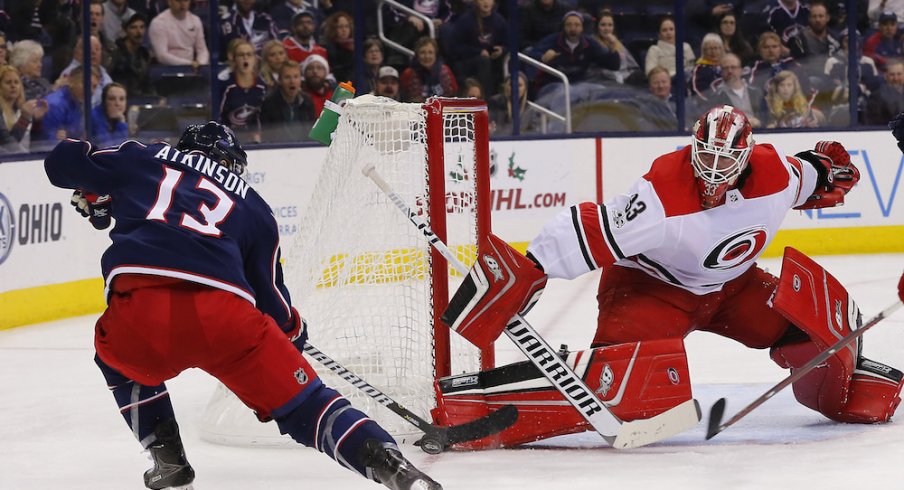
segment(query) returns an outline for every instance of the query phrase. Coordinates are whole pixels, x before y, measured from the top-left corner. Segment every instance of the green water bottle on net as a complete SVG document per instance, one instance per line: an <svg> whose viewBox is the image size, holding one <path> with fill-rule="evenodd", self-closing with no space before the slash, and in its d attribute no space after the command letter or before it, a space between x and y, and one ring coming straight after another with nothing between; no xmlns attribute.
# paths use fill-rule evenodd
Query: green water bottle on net
<svg viewBox="0 0 904 490"><path fill-rule="evenodd" d="M316 120L309 133L310 138L326 145L330 145L332 140L332 134L336 130L339 118L343 112L343 107L341 103L344 100L353 98L355 94L355 89L350 82L340 82L334 91L330 100L325 101L324 107L318 119Z"/></svg>

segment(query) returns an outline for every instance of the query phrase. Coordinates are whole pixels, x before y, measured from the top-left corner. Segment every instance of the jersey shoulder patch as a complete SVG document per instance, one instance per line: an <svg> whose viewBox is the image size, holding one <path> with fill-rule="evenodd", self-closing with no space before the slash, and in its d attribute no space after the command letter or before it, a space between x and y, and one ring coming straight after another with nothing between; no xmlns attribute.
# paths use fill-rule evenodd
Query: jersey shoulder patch
<svg viewBox="0 0 904 490"><path fill-rule="evenodd" d="M690 145L679 150L661 156L654 160L650 170L642 178L649 181L662 204L666 217L686 215L702 211L700 200L696 186L693 169L690 162L691 154Z"/></svg>
<svg viewBox="0 0 904 490"><path fill-rule="evenodd" d="M751 154L749 164L749 173L746 177L741 188L742 195L747 199L762 197L782 192L789 186L790 177L786 162L782 161L782 156L771 144L756 144Z"/></svg>

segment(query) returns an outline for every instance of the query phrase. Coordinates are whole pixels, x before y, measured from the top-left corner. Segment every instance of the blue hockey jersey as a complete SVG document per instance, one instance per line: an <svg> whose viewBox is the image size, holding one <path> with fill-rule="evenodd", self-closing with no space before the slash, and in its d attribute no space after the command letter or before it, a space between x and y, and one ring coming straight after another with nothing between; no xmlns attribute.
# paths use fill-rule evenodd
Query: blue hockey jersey
<svg viewBox="0 0 904 490"><path fill-rule="evenodd" d="M255 304L258 309L274 318L277 324L287 326L291 316L290 296L283 283L277 225L270 207L242 178L200 152L183 153L164 143L147 145L134 141L127 141L118 147L96 150L86 141L67 140L59 143L45 160L45 171L54 186L113 196L112 215L116 222L109 235L113 243L103 254L102 271L107 289L117 274L132 273L166 276L203 284L231 292Z"/></svg>

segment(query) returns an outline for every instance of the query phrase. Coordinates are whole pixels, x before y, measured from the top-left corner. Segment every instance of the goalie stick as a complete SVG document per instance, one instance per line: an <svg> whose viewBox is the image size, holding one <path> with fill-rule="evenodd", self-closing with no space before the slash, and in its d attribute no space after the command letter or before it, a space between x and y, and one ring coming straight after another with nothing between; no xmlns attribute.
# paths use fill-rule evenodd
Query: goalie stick
<svg viewBox="0 0 904 490"><path fill-rule="evenodd" d="M452 444L479 439L495 434L514 424L517 418L517 409L512 405L506 405L484 417L457 426L441 427L432 424L411 411L345 368L311 344L306 342L303 351L345 380L426 434L416 443L426 452L432 454L438 454Z"/></svg>
<svg viewBox="0 0 904 490"><path fill-rule="evenodd" d="M556 353L521 315L515 315L508 321L504 332L563 396L612 447L623 449L644 446L672 436L697 424L702 419L699 404L694 398L654 417L630 422L623 422L610 412L583 381ZM362 167L362 172L373 181L424 235L429 243L460 273L466 276L470 270L448 248L445 244L376 171L374 164L370 163Z"/></svg>
<svg viewBox="0 0 904 490"><path fill-rule="evenodd" d="M719 398L710 409L706 439L708 440L740 420L779 392L804 376L813 369L821 364L838 351L845 348L849 344L854 341L875 325L892 314L903 305L900 301L896 301L859 328L848 333L828 349L822 352L802 367L795 370L790 375L774 386L723 423L722 422L726 406L726 398Z"/></svg>

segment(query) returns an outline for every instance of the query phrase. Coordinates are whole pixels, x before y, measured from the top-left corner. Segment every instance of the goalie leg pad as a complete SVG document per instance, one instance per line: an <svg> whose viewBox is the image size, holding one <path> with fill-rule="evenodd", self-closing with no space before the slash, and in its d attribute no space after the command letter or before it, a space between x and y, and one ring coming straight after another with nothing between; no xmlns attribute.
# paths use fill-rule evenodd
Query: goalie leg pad
<svg viewBox="0 0 904 490"><path fill-rule="evenodd" d="M438 406L432 415L444 424L455 425L471 421L507 404L512 404L518 407L518 420L511 426L499 433L486 438L455 445L454 449L485 449L514 446L559 435L589 430L590 426L534 366L526 361L485 371L442 378L437 385ZM569 353L565 360L616 416L625 421L652 417L691 399L691 388L683 342L680 338L628 343Z"/></svg>
<svg viewBox="0 0 904 490"><path fill-rule="evenodd" d="M452 298L441 319L451 328L478 347L487 347L499 337L511 317L518 313L525 314L539 298L545 286L547 277L534 262L491 233L486 240L480 240L476 262Z"/></svg>
<svg viewBox="0 0 904 490"><path fill-rule="evenodd" d="M904 381L904 373L889 366L861 357L850 383L848 402L836 420L851 423L883 423L889 421L894 414L901 401L900 395Z"/></svg>

